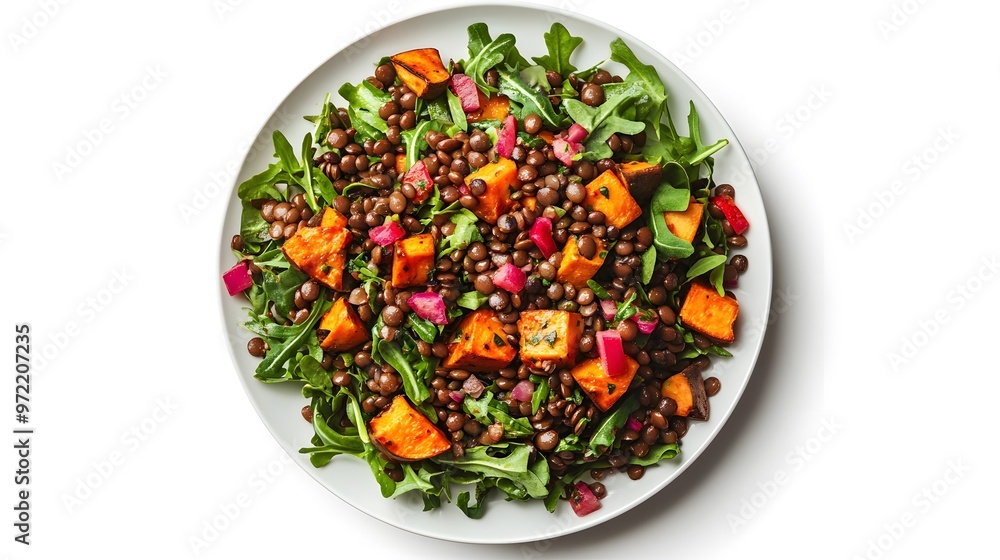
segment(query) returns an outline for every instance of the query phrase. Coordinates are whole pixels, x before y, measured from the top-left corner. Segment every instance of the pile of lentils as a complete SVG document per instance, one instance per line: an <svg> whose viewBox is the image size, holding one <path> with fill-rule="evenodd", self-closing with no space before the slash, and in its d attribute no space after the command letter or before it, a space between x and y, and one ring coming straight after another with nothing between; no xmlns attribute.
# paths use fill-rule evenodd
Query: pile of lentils
<svg viewBox="0 0 1000 560"><path fill-rule="evenodd" d="M592 259L600 243L614 243L605 265L595 278L616 303L632 297L639 285L640 255L652 245L653 232L638 220L621 229L605 224L605 214L585 209L586 183L643 148L645 133L634 135L614 134L607 142L614 156L593 163L582 159L569 168L561 165L548 144L533 149L519 138L510 158L517 163L521 189L511 195L515 205L493 225L479 220L477 227L483 239L440 259L426 288L438 292L450 304L471 288L484 295L504 326L508 344L518 345L517 321L522 310L557 309L581 313L585 323L577 361L597 356L596 333L608 327L593 290L556 282L556 273L563 254L556 251L546 260L529 238L528 229L539 215L553 219L555 241L562 246L574 235L581 255ZM678 443L688 431L688 419L675 415L677 402L660 396L663 380L688 367L708 368L709 358L679 359L687 344L675 326L680 302L676 292L687 269L676 261L657 263L651 282L643 287L662 322L643 346L635 344L640 332L631 318L617 323L626 353L640 364L634 385L641 407L629 416L643 426L638 431L624 426L621 446L596 456L570 451L553 452L563 437L583 434L605 414L581 394L569 370L549 362L535 368L516 360L500 371L476 374L488 388L494 382L514 417L527 417L534 429L531 461L541 454L548 462L553 476L560 477L572 464L606 459L610 467L591 470L591 489L599 499L607 494L602 480L612 471L624 471L632 479L642 478L646 467L627 464L630 457L644 457L655 443ZM416 126L416 94L397 82L394 67L384 63L366 80L393 97L378 110L390 127L384 140L356 142L347 111L340 109L330 115L335 127L325 139L328 145L342 153L326 152L314 162L339 192L354 182L370 187L333 200L333 207L347 218L354 240L348 250L348 260L363 253L370 255L369 268L383 278L389 277L394 253L369 239L366 232L394 216L409 233L430 232L436 241L452 234L456 228L447 215L438 215L426 229L416 217L415 185L397 183L396 157L407 157L401 133ZM424 135L429 148L421 156L446 205L458 201L464 208L475 209L486 186L480 179L472 181L465 196L459 189L468 174L497 158L489 135L476 129L451 136L433 130ZM481 425L449 397L471 374L467 370L438 368L430 385L433 408L453 444L452 455L459 458L467 447L497 443L504 436L502 424ZM361 388L336 352L325 353L322 364L336 384L359 392L364 413L376 414L404 391L401 377L391 366L374 363L369 340L354 353L353 364L368 376ZM289 239L299 228L319 225L320 215L313 215L300 193L286 202L255 200L274 240ZM414 291L395 288L386 280L375 297L384 326L378 336L393 341L411 310L406 302ZM518 382L532 375L544 376L550 389L550 399L532 415L530 403L513 400L508 394ZM295 310L280 318L273 306L268 315L288 326L305 321L321 287L310 279L295 291ZM605 101L601 84L623 80L601 69L585 82L572 73L568 79L586 104L596 107ZM531 267L522 293L510 293L493 285L492 274L505 263ZM371 325L376 319L358 272L344 275L349 301L362 320ZM730 248L746 247L746 238L735 233L718 208L709 203L708 211L722 223ZM430 344L417 338L417 349L422 356L444 358L449 354L445 339ZM735 255L725 267L725 281L733 281L749 266L745 256ZM542 117L531 113L523 118L522 129L534 138L542 129ZM564 77L548 71L550 100L558 104ZM733 186L702 183L692 188L710 188L717 195L736 196ZM250 354L261 358L268 350L261 337L247 343ZM709 397L720 391L720 380L710 376L703 381ZM387 475L399 482L404 471L388 457ZM707 350L713 342L695 332L693 345ZM535 196L536 210L521 205L521 199ZM239 235L232 239L233 250L244 251ZM495 86L499 75L492 69L485 77ZM301 415L312 422L312 407L304 406ZM345 414L341 427L352 425ZM700 243L695 250L709 249Z"/></svg>

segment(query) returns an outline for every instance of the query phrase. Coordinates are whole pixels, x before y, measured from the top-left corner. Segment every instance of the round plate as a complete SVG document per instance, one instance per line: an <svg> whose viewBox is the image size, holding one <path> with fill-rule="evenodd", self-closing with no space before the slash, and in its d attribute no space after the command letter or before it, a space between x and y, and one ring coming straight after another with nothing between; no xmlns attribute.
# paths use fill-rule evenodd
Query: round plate
<svg viewBox="0 0 1000 560"><path fill-rule="evenodd" d="M340 498L365 513L394 526L423 535L457 542L510 543L540 540L576 532L614 518L648 499L689 467L715 437L732 412L749 379L762 344L770 300L772 277L770 243L763 202L747 157L724 118L700 89L668 60L628 34L591 19L542 8L504 4L462 7L421 15L388 26L337 53L294 88L278 108L258 136L255 146L269 146L273 127L280 128L289 139L302 138L312 127L300 116L316 114L327 92L334 92L345 82L357 83L372 72L372 63L385 56L415 48L436 47L444 60L467 57L467 25L487 21L492 37L508 31L516 36L518 49L527 57L545 54L543 35L555 21L561 21L573 35L585 39L572 58L582 68L610 58L609 43L620 36L643 62L655 66L668 89L670 110L681 131L686 131L687 104L692 99L700 112L702 136L708 141L727 137L731 144L716 156L716 181L732 183L737 189L739 205L751 223L748 246L742 251L752 264L735 291L740 304L736 343L730 346L733 358L715 358L709 372L722 380L722 391L711 399L712 413L708 422L693 422L677 457L650 468L638 482L621 475L605 479L608 492L601 509L585 517L577 517L564 502L550 515L539 501L507 503L495 495L482 520L470 520L452 503L430 512L423 512L421 498L411 493L396 500L383 499L366 462L352 457L339 456L326 466L317 470L296 450L309 444L312 431L298 413L306 402L297 383L266 385L252 378L257 361L246 352L246 342L251 336L239 326L245 319L244 299L228 297L219 281L223 321L237 373L256 411L281 446L316 480ZM239 228L241 207L233 186L219 247L219 275L234 264L228 240ZM244 161L236 185L265 168L272 158L270 149L252 150ZM608 61L604 67L624 74L625 68ZM504 531L482 531L483 523L503 527Z"/></svg>

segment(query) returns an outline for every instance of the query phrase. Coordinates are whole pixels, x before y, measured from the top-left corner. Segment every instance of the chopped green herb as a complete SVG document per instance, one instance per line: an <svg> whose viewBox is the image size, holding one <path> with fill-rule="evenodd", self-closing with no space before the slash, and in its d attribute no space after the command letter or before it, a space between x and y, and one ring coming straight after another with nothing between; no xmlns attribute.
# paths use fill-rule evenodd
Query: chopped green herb
<svg viewBox="0 0 1000 560"><path fill-rule="evenodd" d="M544 336L545 343L546 341L550 347L554 347L555 343L557 339L557 335L556 331L551 331Z"/></svg>

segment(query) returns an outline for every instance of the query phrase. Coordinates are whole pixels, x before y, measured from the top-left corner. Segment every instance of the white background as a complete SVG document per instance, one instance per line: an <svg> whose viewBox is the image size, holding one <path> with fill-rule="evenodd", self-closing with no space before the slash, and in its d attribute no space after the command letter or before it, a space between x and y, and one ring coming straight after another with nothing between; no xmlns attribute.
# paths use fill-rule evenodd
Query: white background
<svg viewBox="0 0 1000 560"><path fill-rule="evenodd" d="M605 557L629 554L686 558L914 558L969 557L991 545L998 487L992 411L996 400L997 277L997 221L996 147L999 9L987 3L897 0L810 3L787 0L670 1L656 12L639 2L570 0L545 4L598 18L632 34L673 59L713 99L751 153L767 206L775 254L774 313L759 363L742 402L712 447L676 483L628 514L581 534L532 545L464 546L414 536L371 519L330 495L299 468L282 463L283 454L256 416L234 375L218 316L216 262L222 216L232 177L263 121L303 76L366 31L431 8L430 3L231 0L145 3L17 0L2 4L2 207L0 257L5 269L0 330L13 350L15 323L31 323L37 356L47 347L50 358L32 376L32 546L13 543L14 450L1 454L2 551L10 558L54 558L77 554L105 558L338 557L348 550L405 557ZM206 539L205 527L243 492L250 498L224 530ZM482 531L503 532L503 526L486 518ZM204 538L209 546L196 550L191 537ZM79 160L67 152L83 144Z"/></svg>

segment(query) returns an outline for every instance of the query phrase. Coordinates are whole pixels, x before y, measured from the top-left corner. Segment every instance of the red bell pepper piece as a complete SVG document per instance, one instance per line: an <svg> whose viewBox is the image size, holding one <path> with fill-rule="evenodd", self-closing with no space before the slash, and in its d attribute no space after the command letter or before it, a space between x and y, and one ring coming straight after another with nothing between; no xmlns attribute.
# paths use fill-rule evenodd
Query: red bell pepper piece
<svg viewBox="0 0 1000 560"><path fill-rule="evenodd" d="M743 234L749 227L749 223L743 213L735 204L733 198L727 195L711 197L711 202L721 211L729 222L736 234Z"/></svg>

